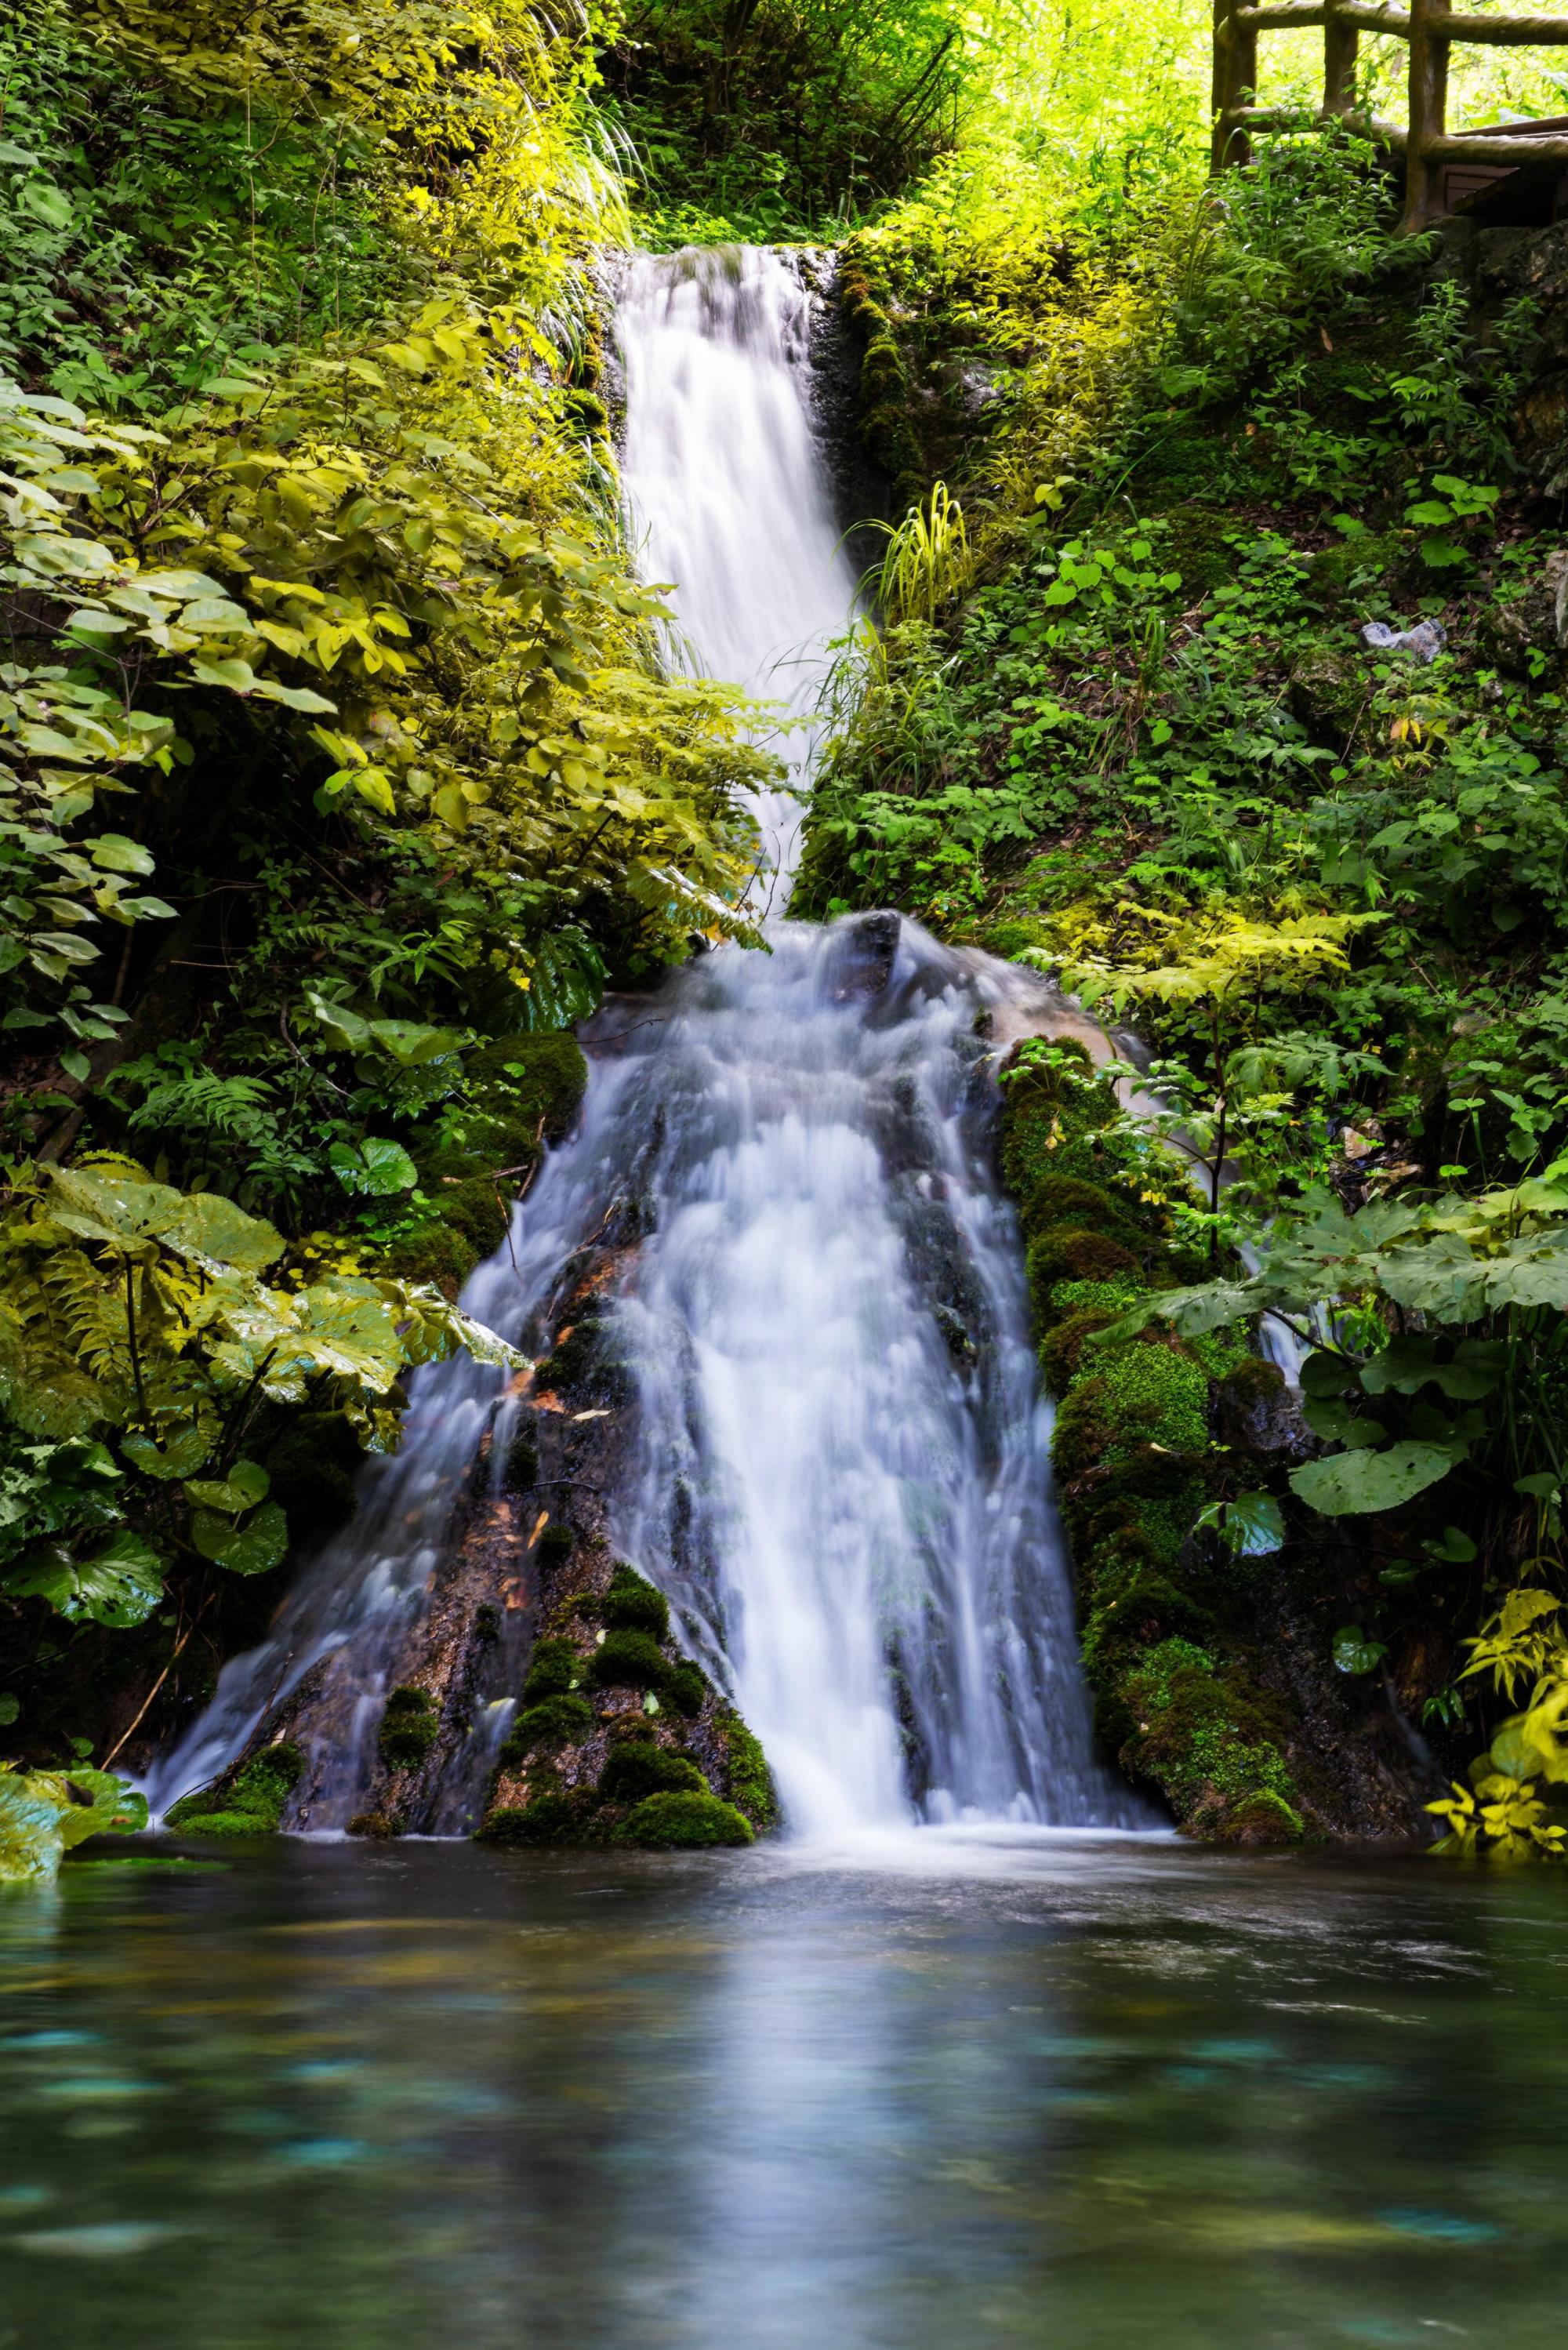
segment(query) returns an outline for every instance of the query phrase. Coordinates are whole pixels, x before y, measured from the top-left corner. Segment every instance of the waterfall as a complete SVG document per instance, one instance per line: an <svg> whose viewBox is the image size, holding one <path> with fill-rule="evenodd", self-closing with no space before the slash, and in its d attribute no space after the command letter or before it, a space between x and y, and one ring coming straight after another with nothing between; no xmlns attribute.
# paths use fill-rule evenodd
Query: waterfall
<svg viewBox="0 0 1568 2350"><path fill-rule="evenodd" d="M793 1830L816 1836L924 1818L1136 1826L1147 1815L1094 1761L1063 1540L1050 1500L1049 1413L1036 1388L1017 1229L991 1170L997 1038L1064 1019L1037 980L882 914L813 927L784 919L803 811L793 792L757 802L766 949L706 952L670 978L656 1009L610 1003L584 1034L591 1072L579 1133L546 1163L503 1250L464 1293L472 1311L518 1338L545 1312L557 1273L617 1199L636 1198L646 1235L609 1305L636 1387L634 1457L611 1510L618 1547L668 1594L681 1636L762 1738ZM812 296L787 255L744 248L639 259L628 266L616 323L628 401L623 478L645 578L673 584L676 659L784 706L773 739L805 782L828 642L854 604L809 410ZM366 1470L358 1521L304 1575L265 1646L225 1668L212 1706L158 1772L151 1793L163 1804L232 1760L286 1695L313 1671L310 1825L342 1825L359 1805L374 1768L374 1731L397 1656L424 1611L465 1471L504 1394L497 1372L458 1362L420 1373L400 1454ZM469 1825L521 1664L504 1639L467 1762L449 1773L435 1825L452 1833Z"/></svg>

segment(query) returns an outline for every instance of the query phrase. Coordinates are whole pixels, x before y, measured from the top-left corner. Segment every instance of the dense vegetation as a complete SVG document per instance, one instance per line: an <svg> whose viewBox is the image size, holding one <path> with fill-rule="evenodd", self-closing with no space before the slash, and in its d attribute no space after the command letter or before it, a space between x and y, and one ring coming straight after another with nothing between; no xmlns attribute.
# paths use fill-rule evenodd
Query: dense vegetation
<svg viewBox="0 0 1568 2350"><path fill-rule="evenodd" d="M1555 1720L1559 1590L1568 1227L1562 598L1553 428L1531 396L1544 325L1519 241L1399 236L1375 153L1352 137L1282 139L1215 195L1168 168L1033 192L1002 235L993 195L950 173L846 242L846 280L866 328L866 428L885 465L919 500L890 543L879 587L885 625L845 650L836 731L817 790L809 903L903 905L945 932L1034 965L1154 1047L1136 1112L1103 1097L1081 1223L1114 1243L1104 1267L1066 1255L1038 1285L1047 1377L1071 1395L1055 1442L1091 1616L1089 1655L1126 1760L1201 1819L1226 1791L1182 1746L1151 1767L1147 1715L1168 1710L1173 1639L1188 1688L1216 1682L1202 1584L1226 1553L1242 1584L1290 1543L1276 1608L1310 1591L1320 1654L1350 1677L1372 1675L1460 1774L1487 1727L1475 1671L1537 1688L1528 1770L1516 1728L1496 1743L1455 1800L1457 1831L1511 1848L1559 1840L1541 1794L1562 1764L1541 1723ZM1257 1327L1305 1354L1303 1441L1268 1477L1224 1422L1225 1359L1201 1353ZM1110 1664L1092 1618L1107 1590L1121 1611ZM1132 1430L1136 1492L1106 1513ZM1133 1246L1127 1231L1154 1203L1164 1236ZM1285 1783L1253 1775L1232 1789L1287 1802Z"/></svg>
<svg viewBox="0 0 1568 2350"><path fill-rule="evenodd" d="M1012 1149L1106 1736L1199 1828L1256 1834L1334 1816L1291 1775L1289 1725L1265 1687L1269 1609L1306 1607L1324 1669L1380 1687L1457 1768L1497 1735L1452 1808L1459 1842L1552 1846L1565 1656L1557 1623L1568 1241L1568 960L1559 456L1532 289L1504 251L1399 234L1380 159L1353 138L1282 137L1216 193L1203 181L1207 11L958 11L945 0L670 0L560 23L516 0L438 9L431 0L21 0L0 32L0 528L5 1192L0 1198L0 1713L16 1766L0 1776L0 1871L47 1870L84 1832L138 1816L103 1766L149 1748L262 1621L285 1558L344 1521L359 1450L393 1442L402 1374L456 1345L506 1355L454 1302L583 1082L570 1028L612 977L647 984L700 933L736 937L748 840L732 794L765 764L733 692L662 669L658 609L622 546L595 261L606 244L742 234L836 241L867 455L899 513L869 621L843 650L801 905L817 914L885 902L1044 971L1151 1045L1152 1109L1058 1061L1019 1066ZM1305 1430L1262 1454L1229 1433L1266 1323L1304 1352ZM1468 109L1551 100L1501 52ZM1308 86L1316 36L1282 44L1286 94Z"/></svg>
<svg viewBox="0 0 1568 2350"><path fill-rule="evenodd" d="M730 794L758 767L725 689L670 681L656 659L658 608L627 567L597 377L593 252L622 222L587 110L593 47L517 5L472 12L423 5L99 9L26 0L0 35L6 276L0 301L5 657L0 668L5 1190L0 1207L0 1709L33 1773L0 1783L20 1847L35 1850L37 1807L74 1801L42 1768L113 1755L199 1692L270 1605L267 1579L290 1548L342 1523L357 1449L393 1441L401 1373L456 1343L496 1348L452 1305L465 1273L501 1242L508 1198L575 1109L583 1064L565 1028L595 1002L606 972L653 973L698 930L730 931L744 842Z"/></svg>

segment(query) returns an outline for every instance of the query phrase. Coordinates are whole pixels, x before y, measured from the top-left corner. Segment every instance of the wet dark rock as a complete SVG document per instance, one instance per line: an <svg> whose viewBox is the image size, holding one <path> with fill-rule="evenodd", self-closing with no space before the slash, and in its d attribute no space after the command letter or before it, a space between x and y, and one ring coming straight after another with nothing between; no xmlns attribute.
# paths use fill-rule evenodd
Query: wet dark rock
<svg viewBox="0 0 1568 2350"><path fill-rule="evenodd" d="M878 910L840 924L833 937L832 993L840 1002L879 996L888 984L899 941L900 917L893 910Z"/></svg>

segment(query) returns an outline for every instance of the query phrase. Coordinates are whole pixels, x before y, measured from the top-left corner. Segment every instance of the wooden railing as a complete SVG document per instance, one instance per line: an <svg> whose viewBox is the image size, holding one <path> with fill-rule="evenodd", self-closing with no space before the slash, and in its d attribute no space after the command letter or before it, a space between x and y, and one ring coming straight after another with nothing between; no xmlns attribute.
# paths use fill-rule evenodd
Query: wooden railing
<svg viewBox="0 0 1568 2350"><path fill-rule="evenodd" d="M1324 83L1319 123L1341 118L1406 161L1405 224L1417 228L1446 211L1445 185L1454 165L1480 167L1480 178L1520 167L1561 172L1568 165L1568 138L1562 124L1452 133L1446 127L1449 47L1455 41L1513 47L1568 46L1568 15L1458 13L1431 0L1410 0L1407 7L1367 0L1214 0L1213 90L1213 171L1250 161L1249 131L1289 127L1300 115L1256 104L1259 35L1265 31L1322 26L1324 33ZM1404 39L1409 47L1407 126L1356 113L1353 99L1359 37L1364 31Z"/></svg>

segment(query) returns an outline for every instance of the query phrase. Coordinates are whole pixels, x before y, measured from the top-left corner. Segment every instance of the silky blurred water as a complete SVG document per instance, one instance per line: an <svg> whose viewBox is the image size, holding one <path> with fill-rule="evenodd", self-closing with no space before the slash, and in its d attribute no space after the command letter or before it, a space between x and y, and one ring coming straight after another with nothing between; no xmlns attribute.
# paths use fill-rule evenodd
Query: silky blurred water
<svg viewBox="0 0 1568 2350"><path fill-rule="evenodd" d="M1568 1894L1556 1876L1468 1874L1430 1861L1234 1855L1151 1844L959 1839L927 1832L835 1856L767 1849L710 1857L504 1856L461 1846L272 1846L214 1871L68 1868L56 1895L0 1901L0 2111L5 2116L0 2344L35 2350L958 2350L992 2343L1081 2350L1322 2350L1343 2345L1555 2345L1568 2220L1557 2100L1568 2058Z"/></svg>

